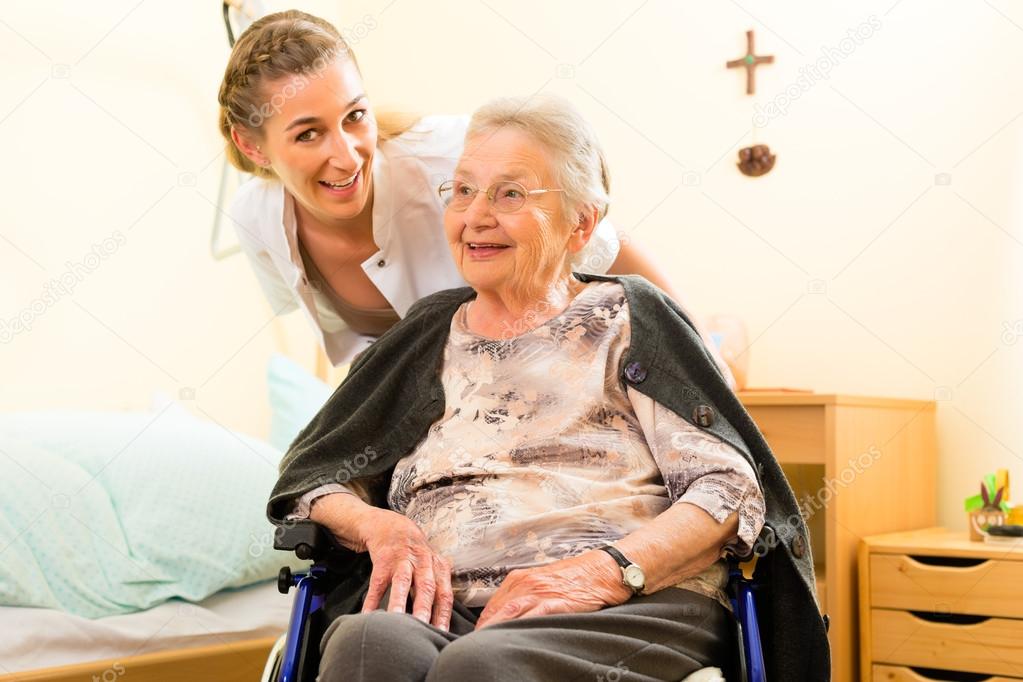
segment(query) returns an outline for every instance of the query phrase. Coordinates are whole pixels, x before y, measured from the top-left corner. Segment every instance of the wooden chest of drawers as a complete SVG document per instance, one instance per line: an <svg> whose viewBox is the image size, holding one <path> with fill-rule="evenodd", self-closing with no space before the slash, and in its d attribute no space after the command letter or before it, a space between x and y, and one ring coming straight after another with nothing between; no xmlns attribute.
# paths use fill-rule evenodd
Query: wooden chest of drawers
<svg viewBox="0 0 1023 682"><path fill-rule="evenodd" d="M936 441L935 402L855 395L747 392L738 394L777 458L807 518L821 607L830 619L829 637L832 657L832 682L853 682L859 678L857 579L858 545L862 537L903 529L928 527L936 524Z"/></svg>
<svg viewBox="0 0 1023 682"><path fill-rule="evenodd" d="M1007 543L982 543L969 541L966 532L953 532L938 528L866 537L859 548L860 580L861 680L889 682L939 680L1023 681L1023 538Z"/></svg>

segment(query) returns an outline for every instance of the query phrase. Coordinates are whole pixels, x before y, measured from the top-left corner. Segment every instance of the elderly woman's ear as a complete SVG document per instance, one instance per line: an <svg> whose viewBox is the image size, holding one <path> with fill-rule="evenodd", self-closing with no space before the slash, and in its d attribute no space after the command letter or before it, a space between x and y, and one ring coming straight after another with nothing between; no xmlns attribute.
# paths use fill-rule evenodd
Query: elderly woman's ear
<svg viewBox="0 0 1023 682"><path fill-rule="evenodd" d="M577 253L583 249L590 239L599 221L599 212L597 208L593 207L588 209L585 208L579 211L577 225L570 234L567 246L570 253Z"/></svg>

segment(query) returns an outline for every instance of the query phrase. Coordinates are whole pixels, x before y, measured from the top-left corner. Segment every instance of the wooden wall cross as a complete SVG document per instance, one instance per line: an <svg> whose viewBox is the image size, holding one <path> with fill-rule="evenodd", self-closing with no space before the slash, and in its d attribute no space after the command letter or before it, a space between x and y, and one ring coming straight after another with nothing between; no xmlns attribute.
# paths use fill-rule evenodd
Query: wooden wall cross
<svg viewBox="0 0 1023 682"><path fill-rule="evenodd" d="M752 29L746 32L748 46L746 55L739 59L726 62L727 68L745 67L747 72L747 83L746 94L751 95L755 93L755 68L760 64L769 64L774 62L774 55L766 56L759 56L754 53L754 33Z"/></svg>

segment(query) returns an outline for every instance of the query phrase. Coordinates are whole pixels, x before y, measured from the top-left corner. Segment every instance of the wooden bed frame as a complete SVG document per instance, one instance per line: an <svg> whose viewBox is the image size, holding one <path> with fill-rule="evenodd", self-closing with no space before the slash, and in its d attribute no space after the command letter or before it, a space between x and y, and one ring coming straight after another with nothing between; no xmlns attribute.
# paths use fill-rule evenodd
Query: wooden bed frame
<svg viewBox="0 0 1023 682"><path fill-rule="evenodd" d="M0 675L0 682L119 682L123 677L124 682L256 682L260 679L270 651L278 638L270 637L238 641L225 644L165 651L133 656Z"/></svg>

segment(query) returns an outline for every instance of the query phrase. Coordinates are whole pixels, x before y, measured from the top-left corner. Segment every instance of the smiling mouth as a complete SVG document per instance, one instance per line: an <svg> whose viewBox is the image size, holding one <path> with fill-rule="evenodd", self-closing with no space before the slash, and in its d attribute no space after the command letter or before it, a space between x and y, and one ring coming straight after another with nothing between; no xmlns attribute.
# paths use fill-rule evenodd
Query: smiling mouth
<svg viewBox="0 0 1023 682"><path fill-rule="evenodd" d="M482 243L468 242L467 245L469 249L473 250L483 248L508 248L509 245L504 244L488 243Z"/></svg>
<svg viewBox="0 0 1023 682"><path fill-rule="evenodd" d="M346 182L331 182L320 179L319 183L329 188L337 190L349 188L358 180L361 174L361 170L351 177L351 179Z"/></svg>

